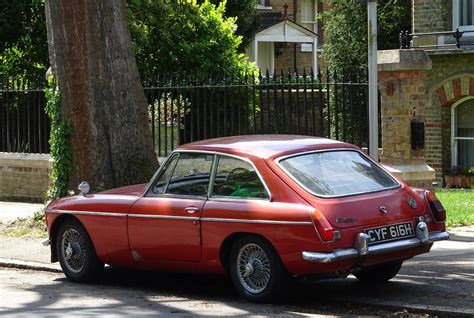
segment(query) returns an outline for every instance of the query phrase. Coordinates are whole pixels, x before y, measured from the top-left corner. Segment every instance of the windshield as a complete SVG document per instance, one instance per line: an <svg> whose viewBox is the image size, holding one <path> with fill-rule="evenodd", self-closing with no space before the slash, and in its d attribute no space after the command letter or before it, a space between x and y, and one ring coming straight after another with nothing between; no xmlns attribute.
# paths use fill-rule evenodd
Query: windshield
<svg viewBox="0 0 474 318"><path fill-rule="evenodd" d="M280 160L279 164L284 171L305 189L314 195L325 197L335 197L363 193L380 191L399 186L397 181L375 164L357 151L346 150L338 151L315 152L297 155Z"/></svg>

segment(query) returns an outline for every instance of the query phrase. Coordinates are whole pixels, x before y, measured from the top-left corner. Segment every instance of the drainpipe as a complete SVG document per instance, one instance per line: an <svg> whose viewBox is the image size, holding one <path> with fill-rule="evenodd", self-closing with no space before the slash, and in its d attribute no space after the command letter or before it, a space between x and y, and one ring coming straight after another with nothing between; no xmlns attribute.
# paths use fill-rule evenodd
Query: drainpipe
<svg viewBox="0 0 474 318"><path fill-rule="evenodd" d="M293 62L294 72L296 72L297 59L296 56L297 49L297 45L295 42L293 45ZM294 0L293 3L293 22L296 23L297 7L297 0Z"/></svg>
<svg viewBox="0 0 474 318"><path fill-rule="evenodd" d="M369 104L369 154L375 162L379 162L378 153L378 100L377 77L377 0L367 0L368 14L368 56Z"/></svg>

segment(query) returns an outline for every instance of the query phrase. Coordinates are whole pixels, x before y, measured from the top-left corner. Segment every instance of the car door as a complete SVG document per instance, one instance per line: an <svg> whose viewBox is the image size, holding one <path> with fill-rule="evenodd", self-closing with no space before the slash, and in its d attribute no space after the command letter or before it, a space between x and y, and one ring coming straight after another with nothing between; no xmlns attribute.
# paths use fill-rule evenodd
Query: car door
<svg viewBox="0 0 474 318"><path fill-rule="evenodd" d="M286 212L279 213L281 207L270 200L270 194L258 172L251 162L243 159L225 155L217 155L216 166L209 200L206 202L202 219L202 234L205 242L212 241L213 237L226 237L229 232L240 231L249 231L254 232L266 228L274 231L275 227L264 226L270 224L273 220L269 212L274 212L276 216L285 214Z"/></svg>
<svg viewBox="0 0 474 318"><path fill-rule="evenodd" d="M133 206L128 216L128 230L131 253L135 260L189 261L194 262L200 260L201 252L200 218L204 204L207 198L210 175L214 155L210 154L189 152L175 153L170 157L144 197L138 200Z"/></svg>

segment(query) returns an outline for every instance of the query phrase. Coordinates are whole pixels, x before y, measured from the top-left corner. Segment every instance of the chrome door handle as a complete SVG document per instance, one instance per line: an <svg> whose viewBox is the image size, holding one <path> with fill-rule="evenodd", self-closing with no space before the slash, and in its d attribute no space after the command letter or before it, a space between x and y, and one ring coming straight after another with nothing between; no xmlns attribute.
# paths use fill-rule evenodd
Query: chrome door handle
<svg viewBox="0 0 474 318"><path fill-rule="evenodd" d="M188 207L184 209L187 213L193 214L199 211L199 208L195 207Z"/></svg>

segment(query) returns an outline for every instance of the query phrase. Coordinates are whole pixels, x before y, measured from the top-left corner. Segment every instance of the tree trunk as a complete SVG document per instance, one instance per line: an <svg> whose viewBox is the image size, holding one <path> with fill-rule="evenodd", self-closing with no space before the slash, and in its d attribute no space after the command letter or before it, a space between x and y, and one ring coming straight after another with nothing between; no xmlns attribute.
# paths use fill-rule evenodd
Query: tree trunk
<svg viewBox="0 0 474 318"><path fill-rule="evenodd" d="M89 181L92 189L107 189L120 186L148 181L158 164L152 141L148 120L147 105L131 46L131 40L128 26L125 0L46 0L46 15L49 53L52 70L58 82L61 94L61 117L71 123L72 129L70 140L73 157L73 168L69 184L74 187L83 180Z"/></svg>

